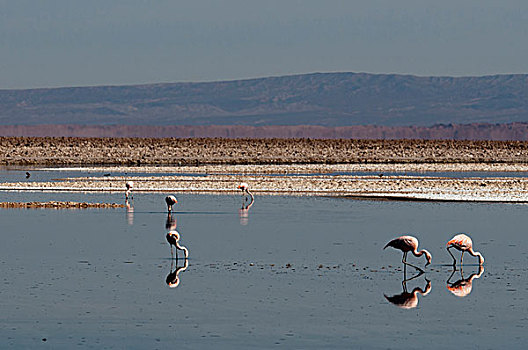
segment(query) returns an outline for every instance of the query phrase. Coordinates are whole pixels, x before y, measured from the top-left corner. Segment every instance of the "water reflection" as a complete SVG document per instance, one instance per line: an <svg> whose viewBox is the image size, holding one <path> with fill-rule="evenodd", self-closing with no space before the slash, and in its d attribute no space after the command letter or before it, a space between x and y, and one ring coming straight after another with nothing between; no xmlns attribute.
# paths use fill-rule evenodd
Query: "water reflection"
<svg viewBox="0 0 528 350"><path fill-rule="evenodd" d="M166 283L170 288L174 288L178 286L180 282L179 274L184 271L188 268L188 259L184 259L184 265L179 267L178 266L178 260L176 259L172 259L171 261L171 265L170 272L167 276L166 279ZM175 264L176 268L174 270L174 266Z"/></svg>
<svg viewBox="0 0 528 350"><path fill-rule="evenodd" d="M415 308L418 304L418 294L425 296L430 293L431 289L432 289L430 280L424 278L426 282L425 288L415 287L412 292L408 292L406 283L411 280L417 278L423 274L423 272L419 272L418 274L406 280L406 275L404 272L404 278L402 282L402 293L391 296L384 295L387 300L398 307L404 309L410 309Z"/></svg>
<svg viewBox="0 0 528 350"><path fill-rule="evenodd" d="M457 270L455 268L447 281L447 289L453 294L458 297L464 297L470 294L472 290L472 283L474 279L480 278L484 271L484 268L481 264L477 273L472 273L468 278L464 278L462 266L460 272L461 279L460 279L453 283L450 282L450 280L453 276Z"/></svg>
<svg viewBox="0 0 528 350"><path fill-rule="evenodd" d="M125 199L126 213L127 221L129 225L133 225L134 221L134 208L132 204L130 203L128 199L126 201Z"/></svg>
<svg viewBox="0 0 528 350"><path fill-rule="evenodd" d="M177 225L177 221L176 216L172 216L172 214L170 211L167 216L165 227L167 230L172 231L176 229Z"/></svg>
<svg viewBox="0 0 528 350"><path fill-rule="evenodd" d="M252 206L254 201L252 199L251 202L249 204L245 205L246 202L244 201L241 208L239 209L239 213L240 225L247 225L249 220L249 211Z"/></svg>

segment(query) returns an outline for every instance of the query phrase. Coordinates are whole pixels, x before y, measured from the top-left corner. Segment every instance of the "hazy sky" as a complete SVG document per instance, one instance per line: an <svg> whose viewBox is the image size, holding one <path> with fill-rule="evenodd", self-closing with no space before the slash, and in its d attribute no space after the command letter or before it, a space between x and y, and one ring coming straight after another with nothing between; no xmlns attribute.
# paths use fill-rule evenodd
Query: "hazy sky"
<svg viewBox="0 0 528 350"><path fill-rule="evenodd" d="M0 0L0 88L17 88L162 82L220 80L315 72L345 71L383 73L406 73L420 75L479 75L528 72L528 0L498 0L367 0L363 1L301 0L81 0Z"/></svg>

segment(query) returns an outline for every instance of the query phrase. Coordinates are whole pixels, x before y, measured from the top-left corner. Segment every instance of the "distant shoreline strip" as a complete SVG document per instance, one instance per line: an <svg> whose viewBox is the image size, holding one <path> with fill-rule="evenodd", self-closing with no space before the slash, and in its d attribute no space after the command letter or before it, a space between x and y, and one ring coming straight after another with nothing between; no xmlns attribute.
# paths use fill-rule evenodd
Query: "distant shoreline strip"
<svg viewBox="0 0 528 350"><path fill-rule="evenodd" d="M260 126L238 125L167 125L163 126L143 125L87 125L65 124L22 125L0 125L0 136L23 137L100 137L127 138L284 138L343 139L391 139L395 140L408 139L441 140L467 140L528 141L528 123L522 122L501 124L477 123L469 124L442 124L430 126L394 126L362 125L331 127L312 125L274 125Z"/></svg>

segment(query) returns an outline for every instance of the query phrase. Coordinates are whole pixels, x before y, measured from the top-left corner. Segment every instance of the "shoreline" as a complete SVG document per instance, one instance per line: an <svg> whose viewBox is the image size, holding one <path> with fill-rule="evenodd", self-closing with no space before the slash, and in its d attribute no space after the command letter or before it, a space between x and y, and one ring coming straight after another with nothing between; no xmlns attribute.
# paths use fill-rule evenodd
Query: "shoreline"
<svg viewBox="0 0 528 350"><path fill-rule="evenodd" d="M171 175L151 173L152 168L134 168L136 174L149 172L148 176L127 175L123 176L111 176L112 172L125 170L120 167L76 168L76 170L109 172L109 176L63 178L45 182L8 182L0 183L0 191L37 192L43 191L66 192L95 192L124 193L125 181L134 181L133 191L140 193L160 193L241 194L236 185L246 181L255 195L328 196L355 199L386 200L437 201L528 203L528 178L508 176L500 177L456 177L409 175L384 175L376 173L365 175L338 174L338 170L354 170L357 166L345 165L337 165L326 167L298 165L267 167L249 165L237 166L212 166L193 167L195 175ZM184 173L189 167L159 168L163 171L174 170ZM401 165L398 169L402 171L416 170L413 165ZM527 171L524 166L514 169ZM459 171L459 166L449 168ZM474 167L464 168L474 172ZM362 166L362 170L373 168ZM331 173L320 173L328 170Z"/></svg>
<svg viewBox="0 0 528 350"><path fill-rule="evenodd" d="M41 182L0 182L0 191L17 191L124 192L125 181L134 181L134 192L211 193L240 194L237 185L242 182L248 182L253 193L260 195L297 195L328 196L348 198L451 201L470 201L523 203L528 201L528 178L514 173L528 172L528 142L480 141L370 140L254 139L179 139L57 138L0 138L0 165L7 169L66 172L102 172L105 176L66 178ZM483 177L478 172L492 173ZM455 174L470 172L477 174Z"/></svg>
<svg viewBox="0 0 528 350"><path fill-rule="evenodd" d="M528 164L528 142L514 141L463 141L441 140L361 140L339 139L244 139L198 138L186 139L98 138L0 137L0 165L23 166L108 166L117 165L140 166L159 166L163 165L182 166L225 165L269 165L308 164L321 165L344 164L454 164L458 163L477 164Z"/></svg>

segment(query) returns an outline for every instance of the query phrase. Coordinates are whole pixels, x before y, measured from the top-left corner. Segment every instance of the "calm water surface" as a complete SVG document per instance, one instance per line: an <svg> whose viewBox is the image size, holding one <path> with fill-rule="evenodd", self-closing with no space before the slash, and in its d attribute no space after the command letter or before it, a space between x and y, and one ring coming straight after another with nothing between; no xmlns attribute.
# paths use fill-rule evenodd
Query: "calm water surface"
<svg viewBox="0 0 528 350"><path fill-rule="evenodd" d="M188 267L183 260L173 261L165 238L167 218L163 195L136 193L132 212L124 209L100 210L0 210L0 268L0 336L3 348L115 348L119 349L274 348L439 348L454 347L477 348L524 348L527 340L528 314L528 244L526 239L528 205L356 201L332 198L258 196L249 213L239 213L241 196L179 195L173 218L181 237L181 244L190 249ZM433 262L426 273L402 285L401 253L393 249L382 249L386 242L401 233L413 233L433 255ZM457 232L468 232L486 259L485 269L479 273L476 259L465 255L465 268L452 276L451 259L445 249L446 242ZM0 201L59 200L121 202L123 194L13 193L0 192ZM424 259L409 257L410 261L423 267ZM405 277L412 278L416 274L411 267ZM171 289L166 281L180 283ZM417 291L417 299L413 301L410 292Z"/></svg>
<svg viewBox="0 0 528 350"><path fill-rule="evenodd" d="M100 171L88 171L81 168L77 169L59 170L41 170L37 168L0 167L0 182L32 182L55 181L66 178L87 177L105 178L109 176L130 176L139 177L162 176L178 176L201 177L207 176L207 174L201 173L197 173L139 172L132 171L128 172ZM433 177L462 178L519 177L528 177L528 172L474 172L383 172L383 176L410 176ZM269 176L276 176L280 177L289 176L334 176L338 175L345 176L375 176L381 174L377 172L366 172L359 171L355 172L314 173L267 174ZM245 176L259 175L261 174L245 174ZM26 171L30 173L29 178L26 174ZM229 174L232 175L241 175L239 174Z"/></svg>

